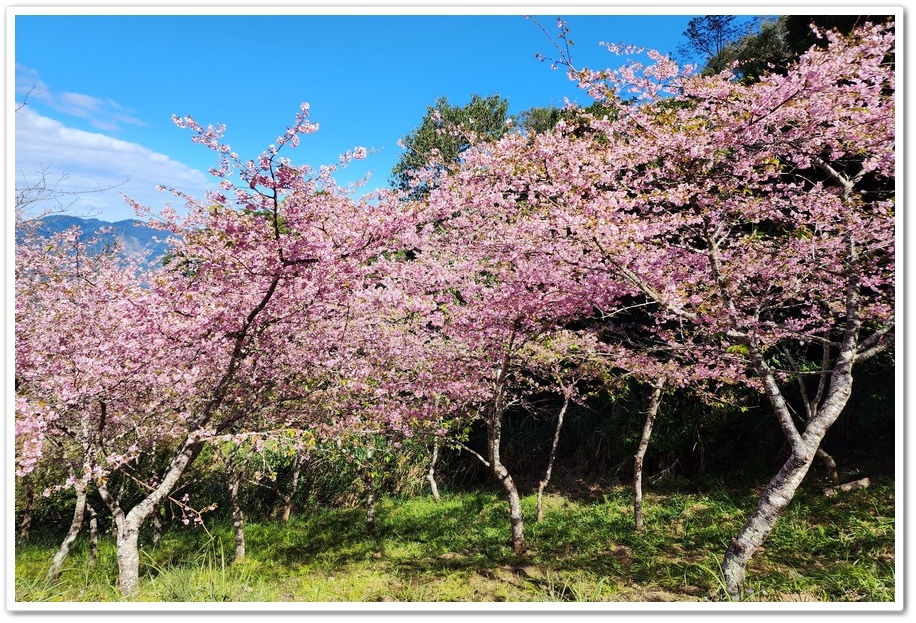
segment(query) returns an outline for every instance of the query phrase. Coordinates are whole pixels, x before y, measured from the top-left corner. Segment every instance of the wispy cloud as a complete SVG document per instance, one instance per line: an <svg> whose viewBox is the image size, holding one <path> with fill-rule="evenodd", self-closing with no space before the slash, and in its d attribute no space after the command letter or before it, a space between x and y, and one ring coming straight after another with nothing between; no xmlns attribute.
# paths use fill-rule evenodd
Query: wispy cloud
<svg viewBox="0 0 916 623"><path fill-rule="evenodd" d="M15 77L16 91L20 103L36 102L45 105L58 112L84 119L100 130L114 132L119 131L124 124L137 125L147 125L143 120L133 115L133 111L112 100L79 93L53 91L50 86L43 81L36 70L17 63Z"/></svg>
<svg viewBox="0 0 916 623"><path fill-rule="evenodd" d="M139 144L125 141L102 134L71 128L56 120L44 116L25 106L15 114L16 188L36 183L44 176L62 192L78 194L64 195L70 213L85 216L89 215L112 221L134 218L134 212L121 197L122 193L157 211L174 199L173 195L156 190L157 185L168 185L196 197L203 197L207 189L212 187L211 178L203 172L189 167L163 154L155 152Z"/></svg>

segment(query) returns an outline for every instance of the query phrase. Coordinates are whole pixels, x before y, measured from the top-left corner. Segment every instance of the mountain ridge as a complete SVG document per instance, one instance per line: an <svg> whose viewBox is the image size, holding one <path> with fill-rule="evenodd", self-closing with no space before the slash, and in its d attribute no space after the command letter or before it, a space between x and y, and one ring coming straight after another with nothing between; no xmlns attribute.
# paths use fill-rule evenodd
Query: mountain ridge
<svg viewBox="0 0 916 623"><path fill-rule="evenodd" d="M102 242L116 242L122 247L124 255L130 255L142 252L149 252L149 260L155 261L166 253L168 246L165 241L169 233L146 226L140 219L127 219L113 222L92 218L86 218L63 214L53 214L38 218L36 230L43 236L48 236L65 231L77 225L81 231L80 239L85 241L98 234ZM108 229L106 233L99 235L101 229Z"/></svg>

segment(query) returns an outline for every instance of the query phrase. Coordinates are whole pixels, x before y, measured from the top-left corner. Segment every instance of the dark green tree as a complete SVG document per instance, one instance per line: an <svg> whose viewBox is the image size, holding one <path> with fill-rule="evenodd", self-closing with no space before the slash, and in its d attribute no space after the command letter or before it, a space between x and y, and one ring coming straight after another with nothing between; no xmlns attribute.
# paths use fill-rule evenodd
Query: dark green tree
<svg viewBox="0 0 916 623"><path fill-rule="evenodd" d="M440 97L433 106L429 106L421 124L403 139L405 151L392 170L391 185L396 188L407 191L414 197L421 197L428 193L434 185L434 181L426 181L417 185L412 184L413 174L432 167L434 173L443 170L460 159L460 154L476 141L499 140L508 130L507 117L508 101L496 94L484 98L474 93L469 103L463 106L455 106L449 103L445 97Z"/></svg>
<svg viewBox="0 0 916 623"><path fill-rule="evenodd" d="M539 134L547 132L554 128L559 121L563 118L563 109L551 106L545 107L533 107L524 111L519 114L519 128L524 132L529 135Z"/></svg>
<svg viewBox="0 0 916 623"><path fill-rule="evenodd" d="M704 65L704 73L718 73L728 68L728 58L721 55L727 46L745 34L751 25L738 23L735 15L707 15L705 16L692 18L683 34L687 42L679 46L677 50L680 55L686 59L700 59L700 63Z"/></svg>

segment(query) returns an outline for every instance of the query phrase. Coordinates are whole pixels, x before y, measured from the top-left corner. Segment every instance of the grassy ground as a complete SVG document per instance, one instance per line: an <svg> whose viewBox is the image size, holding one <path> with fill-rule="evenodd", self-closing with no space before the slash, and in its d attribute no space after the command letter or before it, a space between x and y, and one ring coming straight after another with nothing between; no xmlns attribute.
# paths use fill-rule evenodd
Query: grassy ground
<svg viewBox="0 0 916 623"><path fill-rule="evenodd" d="M718 565L725 548L757 501L755 493L647 494L645 534L634 534L629 490L617 487L580 501L549 495L544 522L534 523L534 496L523 499L529 550L521 556L511 553L507 505L495 492L448 494L439 505L426 498L381 501L376 536L365 535L363 513L358 509L314 511L294 517L284 526L277 522L250 523L246 528L248 556L236 564L230 560L234 547L229 525L168 531L156 547L143 546L139 601L196 602L374 602L615 601L619 602L714 601L723 600ZM816 491L801 492L747 570L752 601L894 601L894 483L885 482L828 499ZM43 579L57 544L39 539L16 548L16 602L118 602L114 543L103 538L96 566L88 568L87 544L82 535L59 581L50 585Z"/></svg>

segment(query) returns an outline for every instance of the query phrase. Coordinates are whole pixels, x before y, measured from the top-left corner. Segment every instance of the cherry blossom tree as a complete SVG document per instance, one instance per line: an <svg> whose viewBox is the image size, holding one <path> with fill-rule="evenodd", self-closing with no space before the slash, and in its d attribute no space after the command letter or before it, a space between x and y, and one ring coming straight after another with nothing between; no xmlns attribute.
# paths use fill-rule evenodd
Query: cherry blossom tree
<svg viewBox="0 0 916 623"><path fill-rule="evenodd" d="M611 299L618 291L603 273L569 271L576 263L571 259L566 264L543 252L542 243L554 225L540 207L530 207L499 159L504 152L513 153L524 137L517 136L494 143L481 143L466 150L459 166L449 176L440 176L438 185L427 197L426 223L411 250L411 260L398 262L390 274L390 291L403 301L412 301L419 319L417 335L425 335L424 358L451 404L463 406L464 418L482 420L487 429L486 455L471 451L486 465L505 491L509 504L513 549L522 553L525 543L520 498L515 481L502 459L502 428L506 414L529 393L545 389L538 381L555 379L556 362L567 355L567 347L552 349L552 356L546 356L550 344L560 345L570 341L555 339L568 322L590 314L597 300ZM537 358L527 347L540 343ZM579 250L563 247L563 252L575 255Z"/></svg>
<svg viewBox="0 0 916 623"><path fill-rule="evenodd" d="M498 450L501 421L508 407L517 404L526 392L545 389L573 398L576 377L609 383L612 377L638 379L654 385L664 377L671 386L707 386L704 391L739 380L734 356L686 342L684 328L666 318L645 313L626 324L620 320L658 304L608 264L602 249L587 234L598 230L599 221L588 212L604 208L599 173L611 147L600 129L584 127L579 114L560 121L553 130L528 136L517 134L467 150L461 166L428 197L432 209L441 212L428 247L408 268L420 266L427 279L409 279L444 295L449 317L438 320L452 345L462 343L470 357L479 356L485 368L466 371L465 376L492 383L493 369L499 383L482 393L481 416L488 425L489 454ZM513 485L499 462L493 474L507 487L511 507ZM641 485L635 482L637 516L641 516ZM430 281L447 266L446 276L438 288ZM638 451L644 454L651 428L647 426L644 446ZM579 354L571 358L569 346L574 344ZM549 480L549 467L540 492ZM479 456L488 466L493 460Z"/></svg>
<svg viewBox="0 0 916 623"><path fill-rule="evenodd" d="M126 596L135 593L139 576L138 534L141 526L168 496L209 438L240 429L254 415L272 414L260 424L278 428L277 416L296 421L314 413L308 400L315 371L334 364L335 349L346 336L346 301L372 257L386 250L392 232L412 221L396 197L378 196L357 201L333 183L334 165L317 170L294 166L278 153L315 129L304 106L296 121L261 158L244 162L220 140L222 129L201 126L190 118L175 120L195 133L194 140L216 151L220 161L212 171L222 187L201 202L175 191L186 203L186 217L170 209L156 216L136 204L137 212L153 217L160 228L174 237L167 265L142 278L110 278L112 292L101 292L93 299L75 291L70 308L62 309L63 326L84 328L70 338L94 332L92 341L81 341L78 346L93 349L92 358L73 366L74 374L47 368L66 344L44 347L29 396L35 398L17 410L23 442L20 463L24 468L40 454L41 433L58 415L44 396L58 393L57 403L78 406L95 414L84 436L91 463L77 477L92 480L116 523L120 589ZM139 440L168 438L171 457L165 470L153 479L135 476L142 491L139 502L128 501L107 485L112 470L124 470L146 447ZM23 295L23 305L54 305L57 283L45 280L48 303ZM32 365L36 350L23 347L17 358L17 374ZM69 383L76 372L87 378L86 387L48 388L40 384ZM37 253L21 262L24 274L47 258ZM344 155L342 162L365 156L363 149ZM41 339L17 328L17 337ZM279 403L284 409L266 409Z"/></svg>
<svg viewBox="0 0 916 623"><path fill-rule="evenodd" d="M605 139L591 142L591 152L573 144L555 152L577 157L579 176L556 179L556 185L577 187L581 201L567 195L556 206L570 216L572 233L594 250L606 270L621 276L657 305L657 322L687 324L705 347L717 345L721 354L741 355L750 382L765 393L792 450L782 469L769 483L744 528L730 544L722 564L729 596L741 598L747 562L762 544L804 478L828 428L840 414L852 390L854 364L892 346L894 322L894 220L895 100L893 27L869 26L846 37L823 32L831 44L825 49L812 49L785 75L763 76L758 84L742 85L726 73L710 77L695 76L653 51L649 67L631 61L618 70L573 70L572 75L596 97L636 97L617 119L597 119L592 123ZM780 384L793 371L778 368L775 355L789 344L820 354L821 367L806 401L805 419L799 431Z"/></svg>
<svg viewBox="0 0 916 623"><path fill-rule="evenodd" d="M72 525L49 571L49 577L55 577L83 523L89 484L132 460L142 449L153 424L151 417L162 410L167 399L154 397L157 374L137 374L148 365L158 367L154 351L128 329L127 317L138 330L149 318L148 293L142 288L140 263L123 258L116 248L94 254L89 251L95 242L81 242L77 228L46 238L26 230L16 248L16 416L17 476L26 477L44 460L53 460L68 469L67 481L55 485L73 488L77 495ZM120 414L137 400L147 401L147 417L125 418ZM165 425L158 439L168 440L169 430Z"/></svg>

